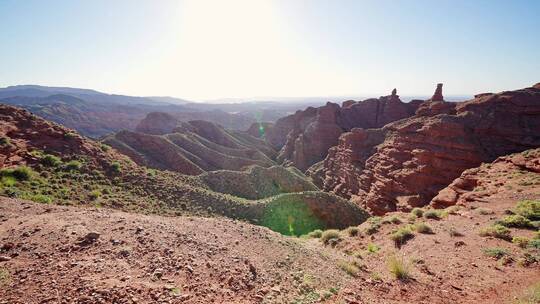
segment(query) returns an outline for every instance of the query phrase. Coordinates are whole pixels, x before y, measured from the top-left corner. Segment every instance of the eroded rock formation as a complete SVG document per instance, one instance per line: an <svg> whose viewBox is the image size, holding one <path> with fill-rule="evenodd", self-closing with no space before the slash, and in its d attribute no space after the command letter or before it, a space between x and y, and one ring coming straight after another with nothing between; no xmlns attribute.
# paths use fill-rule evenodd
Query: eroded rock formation
<svg viewBox="0 0 540 304"><path fill-rule="evenodd" d="M483 162L490 162L500 156L540 146L540 89L533 87L524 89L493 94L484 94L471 100L460 103L447 103L443 101L432 100L422 105L415 116L391 123L379 129L368 130L356 129L344 134L340 137L338 146L332 148L324 161L312 167L308 173L320 187L345 197L349 197L357 203L368 208L375 214L381 214L398 209L402 210L426 204L466 169L476 167Z"/></svg>
<svg viewBox="0 0 540 304"><path fill-rule="evenodd" d="M277 121L268 140L276 147L283 143L281 150L278 157L278 162L296 167L303 171L326 157L328 149L338 144L339 135L354 128L376 128L381 127L391 122L414 115L421 101L415 101L408 103L402 103L395 88L390 95L357 102L349 100L344 102L341 107L337 104L328 102L325 106L317 108L309 108L304 111L299 111L293 115L284 118ZM282 140L286 133L286 141Z"/></svg>

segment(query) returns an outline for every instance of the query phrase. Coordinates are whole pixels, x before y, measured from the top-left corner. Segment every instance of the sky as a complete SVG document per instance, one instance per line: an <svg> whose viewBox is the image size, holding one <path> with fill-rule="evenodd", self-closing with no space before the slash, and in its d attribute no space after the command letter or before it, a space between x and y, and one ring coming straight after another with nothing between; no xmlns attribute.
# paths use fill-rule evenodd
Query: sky
<svg viewBox="0 0 540 304"><path fill-rule="evenodd" d="M527 87L540 81L540 1L458 0L402 0L398 1L326 0L193 0L180 1L158 0L102 0L82 1L0 0L0 87L21 84L32 84L88 88L110 93L143 96L172 96L194 100L229 98L325 96L385 96L395 87L400 95L431 95L437 82L444 83L445 95L469 95Z"/></svg>

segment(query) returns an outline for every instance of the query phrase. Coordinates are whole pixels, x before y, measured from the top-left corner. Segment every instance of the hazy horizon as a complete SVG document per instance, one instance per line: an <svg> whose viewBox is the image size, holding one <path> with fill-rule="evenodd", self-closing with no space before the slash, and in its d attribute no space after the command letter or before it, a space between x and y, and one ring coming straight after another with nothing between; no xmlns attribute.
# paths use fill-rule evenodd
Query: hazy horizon
<svg viewBox="0 0 540 304"><path fill-rule="evenodd" d="M203 0L171 1L112 1L73 2L69 1L0 1L0 33L5 46L0 52L0 87L25 84L85 88L109 93L136 96L169 96L196 101L231 99L296 98L358 96L379 97L396 88L401 96L431 96L437 82L443 82L445 96L470 96L483 92L494 92L531 86L540 80L540 62L536 59L540 41L536 32L540 25L536 14L540 9L540 1L441 1L436 3L422 0L395 3L391 1L280 1L246 0L216 1Z"/></svg>

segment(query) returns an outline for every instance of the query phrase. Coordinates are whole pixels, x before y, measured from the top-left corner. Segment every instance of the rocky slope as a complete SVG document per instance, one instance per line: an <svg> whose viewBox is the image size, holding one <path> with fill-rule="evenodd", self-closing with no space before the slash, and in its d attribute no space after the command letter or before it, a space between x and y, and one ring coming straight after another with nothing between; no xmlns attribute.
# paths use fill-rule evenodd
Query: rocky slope
<svg viewBox="0 0 540 304"><path fill-rule="evenodd" d="M241 170L249 166L256 165L264 167L268 167L276 164L271 159L277 153L262 140L241 132L229 131L218 125L207 121L200 121L180 122L170 115L163 113L150 113L137 127L138 132L122 131L105 138L103 142L129 156L132 160L141 165L164 170L170 170L190 175L197 175L207 171L224 170Z"/></svg>
<svg viewBox="0 0 540 304"><path fill-rule="evenodd" d="M338 139L341 134L354 128L374 128L381 127L390 122L408 117L413 115L420 102L416 101L403 104L394 90L391 95L357 102L351 100L343 102L342 106L330 102L319 108L309 108L278 120L265 137L270 144L277 148L281 148L278 158L278 162L288 165L292 165L304 171L310 166L320 161L326 157L329 148L338 144Z"/></svg>
<svg viewBox="0 0 540 304"><path fill-rule="evenodd" d="M537 85L534 87L495 94L490 93L477 95L474 99L459 103L450 103L434 99L422 104L418 109L415 116L391 123L379 129L353 129L339 138L339 144L330 150L325 160L309 169L309 173L317 184L327 190L351 199L360 205L368 208L375 214L425 205L465 170L493 160L500 156L540 146L540 90Z"/></svg>
<svg viewBox="0 0 540 304"><path fill-rule="evenodd" d="M344 227L364 221L367 216L360 208L336 196L320 192L302 173L282 168L262 168L247 170L244 180L247 184L222 181L231 177L227 172L217 172L211 176L190 176L169 171L152 170L137 164L108 146L81 136L74 131L42 119L24 110L0 104L0 195L28 199L44 203L106 207L138 212L177 215L184 214L212 216L223 216L258 223L270 216L274 221L267 226L291 225L298 231L303 231L315 222L317 228ZM200 145L216 154L217 148L227 150L231 158L230 164L238 164L241 155L249 155L255 163L257 153L264 164L270 167L272 163L263 153L252 150L235 149L210 142L194 132L191 139L198 138ZM248 143L250 139L228 133L219 133L220 129L207 122L194 122L189 125L201 134L217 134L222 143L230 146ZM267 200L281 199L278 194L298 192L286 199L296 222L289 223L291 217L276 214ZM167 138L153 135L144 135L167 142L180 142L182 134L176 133ZM342 209L355 216L337 222L340 215L330 211ZM159 146L160 141L150 142L143 147ZM162 151L154 150L157 156L167 154ZM314 197L320 198L320 202L312 203ZM181 143L187 149L189 143ZM172 157L177 163L179 158ZM251 138L261 143L260 139Z"/></svg>

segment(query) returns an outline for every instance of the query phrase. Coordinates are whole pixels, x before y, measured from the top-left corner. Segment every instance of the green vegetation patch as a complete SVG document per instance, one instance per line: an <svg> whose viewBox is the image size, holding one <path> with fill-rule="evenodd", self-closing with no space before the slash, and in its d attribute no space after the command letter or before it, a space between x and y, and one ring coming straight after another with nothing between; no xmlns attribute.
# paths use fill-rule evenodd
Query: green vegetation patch
<svg viewBox="0 0 540 304"><path fill-rule="evenodd" d="M515 208L514 211L517 215L520 215L532 221L539 221L540 219L540 200L526 200L524 201L520 201Z"/></svg>
<svg viewBox="0 0 540 304"><path fill-rule="evenodd" d="M306 203L295 197L285 197L271 202L266 206L261 223L262 225L282 234L287 235L298 236L303 235L318 229L325 229L326 227L325 223L315 215Z"/></svg>

